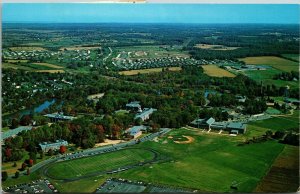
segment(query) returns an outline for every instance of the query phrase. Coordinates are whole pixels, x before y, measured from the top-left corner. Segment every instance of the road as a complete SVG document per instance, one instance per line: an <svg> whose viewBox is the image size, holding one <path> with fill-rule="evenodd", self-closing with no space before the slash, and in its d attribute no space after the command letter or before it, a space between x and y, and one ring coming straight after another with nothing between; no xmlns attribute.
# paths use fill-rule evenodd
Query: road
<svg viewBox="0 0 300 194"><path fill-rule="evenodd" d="M1 141L2 141L10 137L12 137L23 131L31 130L32 128L32 126L20 126L20 127L4 132L1 133Z"/></svg>
<svg viewBox="0 0 300 194"><path fill-rule="evenodd" d="M109 55L104 58L103 59L103 60L105 63L107 59L111 56L113 51L112 51L111 47L108 47L110 51L110 53L108 54Z"/></svg>

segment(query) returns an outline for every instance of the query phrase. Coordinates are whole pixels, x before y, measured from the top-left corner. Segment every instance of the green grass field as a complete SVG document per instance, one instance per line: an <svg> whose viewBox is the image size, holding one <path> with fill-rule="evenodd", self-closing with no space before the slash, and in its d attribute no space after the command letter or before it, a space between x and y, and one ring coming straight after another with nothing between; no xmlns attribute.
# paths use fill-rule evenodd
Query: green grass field
<svg viewBox="0 0 300 194"><path fill-rule="evenodd" d="M278 87L280 87L288 85L293 88L298 88L298 81L291 81L275 80L273 79L274 75L282 73L282 71L275 69L269 69L267 70L261 70L245 71L245 74L252 79L259 83L260 83L262 80L264 85L271 85L273 84L277 86Z"/></svg>
<svg viewBox="0 0 300 194"><path fill-rule="evenodd" d="M140 162L152 159L154 157L152 152L146 150L140 149L127 149L118 151L85 158L56 163L56 164L51 166L48 170L48 176L59 179L70 178L81 176L85 175L90 173L116 169L120 167L132 164L136 164Z"/></svg>
<svg viewBox="0 0 300 194"><path fill-rule="evenodd" d="M253 127L256 131L259 127L260 131L266 132L264 131L269 130L275 131L277 130L284 131L291 128L298 128L299 126L299 111L293 111L295 112L291 115L281 116L274 117L266 120L258 121L253 122L249 123L248 128L250 127L251 128L247 131L250 131L251 134L251 130Z"/></svg>
<svg viewBox="0 0 300 194"><path fill-rule="evenodd" d="M247 64L258 65L269 65L276 69L288 72L293 71L299 71L299 65L297 62L274 56L261 56L259 57L248 57L240 59L239 60L243 61Z"/></svg>
<svg viewBox="0 0 300 194"><path fill-rule="evenodd" d="M283 54L282 56L287 58L290 59L294 60L299 61L299 54Z"/></svg>
<svg viewBox="0 0 300 194"><path fill-rule="evenodd" d="M173 158L175 162L156 164L126 171L114 176L134 180L141 180L149 182L181 187L192 188L200 191L231 192L230 186L234 180L238 183L238 192L252 192L261 179L266 173L279 153L285 146L274 141L272 141L244 146L237 146L238 142L242 140L243 136L232 137L221 135L206 134L202 133L189 131L184 129L179 129L171 132L166 136L162 138L157 142L146 142L138 145L138 147L150 147L164 154ZM189 144L176 144L167 136L187 135L192 137L196 140Z"/></svg>

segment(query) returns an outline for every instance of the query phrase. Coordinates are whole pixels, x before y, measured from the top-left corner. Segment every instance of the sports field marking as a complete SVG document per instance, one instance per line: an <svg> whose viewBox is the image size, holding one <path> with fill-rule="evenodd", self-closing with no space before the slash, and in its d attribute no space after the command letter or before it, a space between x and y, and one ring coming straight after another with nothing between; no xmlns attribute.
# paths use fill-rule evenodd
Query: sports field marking
<svg viewBox="0 0 300 194"><path fill-rule="evenodd" d="M175 143L180 144L189 144L193 142L194 140L194 138L190 136L182 135L184 137L188 139L185 141L174 141Z"/></svg>

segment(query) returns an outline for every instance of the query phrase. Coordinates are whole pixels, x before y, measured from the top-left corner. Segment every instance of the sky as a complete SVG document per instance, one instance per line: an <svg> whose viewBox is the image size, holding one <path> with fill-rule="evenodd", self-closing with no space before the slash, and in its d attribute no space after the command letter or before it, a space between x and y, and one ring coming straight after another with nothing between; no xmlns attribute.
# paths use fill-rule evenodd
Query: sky
<svg viewBox="0 0 300 194"><path fill-rule="evenodd" d="M299 5L265 4L178 4L142 4L98 3L100 4L90 3L86 4L80 3L43 3L39 4L29 3L4 3L2 6L2 22L33 22L41 23L45 22L58 23L269 23L292 24L299 24Z"/></svg>

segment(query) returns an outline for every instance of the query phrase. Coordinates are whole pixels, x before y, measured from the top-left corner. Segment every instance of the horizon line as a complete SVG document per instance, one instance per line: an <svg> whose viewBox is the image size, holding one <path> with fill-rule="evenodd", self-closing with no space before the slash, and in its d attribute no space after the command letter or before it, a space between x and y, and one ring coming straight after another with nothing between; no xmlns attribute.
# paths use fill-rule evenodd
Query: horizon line
<svg viewBox="0 0 300 194"><path fill-rule="evenodd" d="M185 22L66 22L48 21L2 21L2 24L259 24L270 25L274 24L285 25L300 25L300 23L276 23L270 22L264 23L246 22L242 23L238 22L225 23L217 23L211 22L213 23L205 22L198 22L200 23L194 22L189 22L191 23Z"/></svg>

